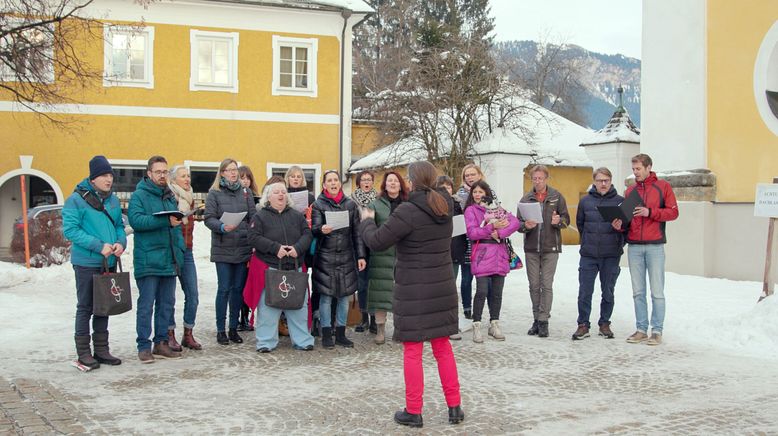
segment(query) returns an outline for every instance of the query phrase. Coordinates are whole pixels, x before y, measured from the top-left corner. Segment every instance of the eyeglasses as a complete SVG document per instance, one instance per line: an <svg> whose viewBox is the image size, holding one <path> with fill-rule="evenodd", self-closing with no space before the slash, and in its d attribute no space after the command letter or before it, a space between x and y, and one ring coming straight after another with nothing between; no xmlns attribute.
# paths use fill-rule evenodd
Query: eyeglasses
<svg viewBox="0 0 778 436"><path fill-rule="evenodd" d="M539 181L545 181L546 179L546 177L533 177L530 179L534 182Z"/></svg>
<svg viewBox="0 0 778 436"><path fill-rule="evenodd" d="M595 183L606 184L611 182L611 179L595 179L594 181Z"/></svg>
<svg viewBox="0 0 778 436"><path fill-rule="evenodd" d="M152 171L152 174L158 177L161 176L166 176L170 173L169 172L168 170L158 170L156 171Z"/></svg>
<svg viewBox="0 0 778 436"><path fill-rule="evenodd" d="M238 169L237 168L233 168L231 169L227 169L223 170L223 172L232 173L237 173L238 171Z"/></svg>

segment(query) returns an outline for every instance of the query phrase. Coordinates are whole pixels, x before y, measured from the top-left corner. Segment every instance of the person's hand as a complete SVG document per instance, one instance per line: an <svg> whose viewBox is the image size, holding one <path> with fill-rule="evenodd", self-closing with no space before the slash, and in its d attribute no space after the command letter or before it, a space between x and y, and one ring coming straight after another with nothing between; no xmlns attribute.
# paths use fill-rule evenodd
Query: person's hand
<svg viewBox="0 0 778 436"><path fill-rule="evenodd" d="M494 240L499 241L499 235L497 231L498 230L494 230L493 232L492 230L491 236Z"/></svg>
<svg viewBox="0 0 778 436"><path fill-rule="evenodd" d="M535 221L531 220L527 220L526 222L525 220L525 228L528 229L534 229L537 225L538 223Z"/></svg>
<svg viewBox="0 0 778 436"><path fill-rule="evenodd" d="M227 233L232 231L238 227L234 225L224 225L224 232Z"/></svg>
<svg viewBox="0 0 778 436"><path fill-rule="evenodd" d="M113 254L118 257L119 256L121 256L124 251L124 248L120 243L116 242L118 243L113 244L112 248L113 250Z"/></svg>
<svg viewBox="0 0 778 436"><path fill-rule="evenodd" d="M285 246L281 246L277 254L277 257L280 259L287 256L288 254L287 247Z"/></svg>
<svg viewBox="0 0 778 436"><path fill-rule="evenodd" d="M174 216L169 216L170 225L171 227L175 227L181 224L182 220L177 218Z"/></svg>
<svg viewBox="0 0 778 436"><path fill-rule="evenodd" d="M298 256L298 254L293 246L285 246L284 248L286 249L287 253L287 255L293 258L297 258Z"/></svg>
<svg viewBox="0 0 778 436"><path fill-rule="evenodd" d="M553 225L557 225L560 223L561 219L560 215L555 211L553 211L552 214L551 224Z"/></svg>
<svg viewBox="0 0 778 436"><path fill-rule="evenodd" d="M614 229L618 231L621 231L622 227L622 220L617 218L612 221L611 224Z"/></svg>
<svg viewBox="0 0 778 436"><path fill-rule="evenodd" d="M649 217L650 211L648 208L641 206L636 206L633 212L633 216Z"/></svg>
<svg viewBox="0 0 778 436"><path fill-rule="evenodd" d="M375 215L375 211L369 208L361 207L360 210L360 216L362 221L366 220L367 219L374 219Z"/></svg>
<svg viewBox="0 0 778 436"><path fill-rule="evenodd" d="M494 223L493 224L493 228L497 229L501 229L507 227L509 223L507 219L504 218Z"/></svg>
<svg viewBox="0 0 778 436"><path fill-rule="evenodd" d="M359 271L363 271L366 267L367 264L366 263L365 259L358 259L358 269Z"/></svg>
<svg viewBox="0 0 778 436"><path fill-rule="evenodd" d="M333 230L332 226L326 224L322 226L322 233L326 235L331 233Z"/></svg>
<svg viewBox="0 0 778 436"><path fill-rule="evenodd" d="M105 243L102 248L100 253L106 258L113 254L113 247L111 244Z"/></svg>

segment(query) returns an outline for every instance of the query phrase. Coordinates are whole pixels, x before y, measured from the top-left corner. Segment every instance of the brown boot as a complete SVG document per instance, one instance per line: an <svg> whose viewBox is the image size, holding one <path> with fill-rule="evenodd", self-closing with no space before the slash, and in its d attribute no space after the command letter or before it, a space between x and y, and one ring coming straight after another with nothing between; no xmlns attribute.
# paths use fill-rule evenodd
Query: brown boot
<svg viewBox="0 0 778 436"><path fill-rule="evenodd" d="M289 336L289 330L287 322L285 318L281 318L279 321L279 333L278 331L279 336Z"/></svg>
<svg viewBox="0 0 778 436"><path fill-rule="evenodd" d="M152 351L152 355L157 358L168 359L176 359L181 358L181 352L172 351L169 346L168 341L162 341L154 344Z"/></svg>
<svg viewBox="0 0 778 436"><path fill-rule="evenodd" d="M173 329L169 329L168 332L168 345L172 351L179 352L183 351L182 350L181 344L178 343L175 336L175 332Z"/></svg>
<svg viewBox="0 0 778 436"><path fill-rule="evenodd" d="M193 336L193 332L191 328L184 328L184 334L182 338L181 345L184 347L194 350L201 350L202 348L201 344L197 342Z"/></svg>
<svg viewBox="0 0 778 436"><path fill-rule="evenodd" d="M374 340L376 344L380 345L385 343L385 324L378 323L377 326L377 331L376 336Z"/></svg>

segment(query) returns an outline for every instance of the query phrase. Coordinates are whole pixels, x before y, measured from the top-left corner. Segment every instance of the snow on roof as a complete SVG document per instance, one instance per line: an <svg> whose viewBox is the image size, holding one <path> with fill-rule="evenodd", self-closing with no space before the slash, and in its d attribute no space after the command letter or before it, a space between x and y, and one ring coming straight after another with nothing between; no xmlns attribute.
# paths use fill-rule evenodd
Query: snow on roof
<svg viewBox="0 0 778 436"><path fill-rule="evenodd" d="M622 142L625 143L640 143L640 131L634 124L625 108L619 106L605 127L595 132L584 140L580 145L582 146Z"/></svg>
<svg viewBox="0 0 778 436"><path fill-rule="evenodd" d="M316 9L320 7L327 7L347 9L357 13L371 13L376 12L369 4L362 0L247 0L251 3L264 4L275 4L285 6L305 8L312 9Z"/></svg>

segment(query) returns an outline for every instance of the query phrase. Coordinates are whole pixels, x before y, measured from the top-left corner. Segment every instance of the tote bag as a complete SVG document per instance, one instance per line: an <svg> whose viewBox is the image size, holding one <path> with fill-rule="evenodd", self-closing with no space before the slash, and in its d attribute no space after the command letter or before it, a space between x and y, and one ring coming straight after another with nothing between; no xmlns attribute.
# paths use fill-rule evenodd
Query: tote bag
<svg viewBox="0 0 778 436"><path fill-rule="evenodd" d="M295 258L295 270L281 270L281 263L279 259L278 269L272 269L270 268L265 271L265 304L270 307L285 310L297 310L303 307L307 293L308 279L307 273L297 271L298 267L297 261Z"/></svg>
<svg viewBox="0 0 778 436"><path fill-rule="evenodd" d="M108 316L121 314L132 310L132 299L129 272L122 272L121 260L117 256L117 272L110 272L108 266L107 259L103 260L102 273L93 275L93 313L97 316Z"/></svg>

